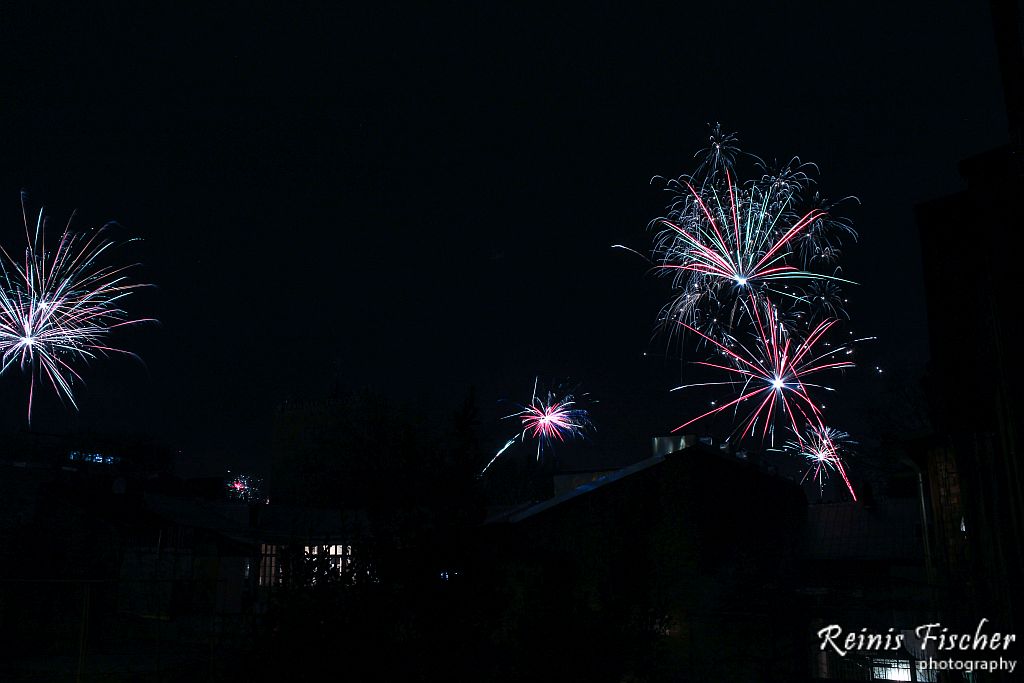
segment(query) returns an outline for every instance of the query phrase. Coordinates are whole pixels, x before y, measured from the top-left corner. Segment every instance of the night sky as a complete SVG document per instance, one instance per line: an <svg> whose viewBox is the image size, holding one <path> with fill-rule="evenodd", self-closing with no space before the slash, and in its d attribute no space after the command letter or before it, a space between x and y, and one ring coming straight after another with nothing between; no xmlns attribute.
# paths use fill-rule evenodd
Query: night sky
<svg viewBox="0 0 1024 683"><path fill-rule="evenodd" d="M33 427L40 431L146 435L180 452L182 473L266 467L273 411L285 401L315 401L341 388L369 387L446 419L474 384L483 413L485 441L507 436L498 399L527 400L534 377L576 380L596 398L594 461L631 461L647 455L647 438L683 422L702 401L667 392L679 380L680 362L663 357L664 339L651 337L657 311L669 294L669 281L653 277L643 261L611 244L648 248L647 222L661 213L666 197L650 178L690 171L712 121L739 132L743 149L767 159L798 155L819 165L822 190L830 196L858 195L862 203L847 210L862 238L843 258L846 275L862 284L849 292L856 331L881 336L872 353L885 368L919 373L928 355L914 204L961 188L956 162L1004 142L1006 124L987 3L903 2L868 10L862 3L676 3L653 15L592 2L586 11L485 7L449 9L327 3L256 10L253 3L223 3L221 8L155 10L146 3L110 9L16 3L0 15L4 75L0 117L0 241L21 248L19 192L26 189L33 210L44 204L58 225L76 208L81 228L116 219L121 237L141 237L121 257L142 263L135 276L156 286L132 299L129 312L161 322L119 335L119 346L139 352L145 365L120 357L87 367L77 414L48 394L38 399ZM12 371L0 381L3 431L24 429L25 378Z"/></svg>

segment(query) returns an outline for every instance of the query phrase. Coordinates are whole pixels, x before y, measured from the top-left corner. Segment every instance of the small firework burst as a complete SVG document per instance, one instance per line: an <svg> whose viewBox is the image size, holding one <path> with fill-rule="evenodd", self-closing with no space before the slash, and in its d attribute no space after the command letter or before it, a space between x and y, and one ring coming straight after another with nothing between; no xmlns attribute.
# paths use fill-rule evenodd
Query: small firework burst
<svg viewBox="0 0 1024 683"><path fill-rule="evenodd" d="M520 421L521 431L507 441L480 473L482 476L506 450L517 440L524 442L528 439L535 441L537 445L536 454L537 460L557 442L563 442L584 436L587 432L593 429L588 410L581 405L581 400L572 392L550 390L539 392L536 378L530 402L520 405L518 411L509 415L504 419L516 419Z"/></svg>
<svg viewBox="0 0 1024 683"><path fill-rule="evenodd" d="M847 433L830 427L809 425L802 434L797 433L795 439L786 442L785 450L803 458L808 466L801 480L801 484L809 478L819 483L819 490L823 489L825 481L832 472L837 472L842 478L854 501L858 500L856 494L848 478L841 456L850 454L852 449L856 444Z"/></svg>
<svg viewBox="0 0 1024 683"><path fill-rule="evenodd" d="M227 496L231 499L246 502L259 502L263 501L262 490L262 480L246 474L233 475L229 472L225 485Z"/></svg>

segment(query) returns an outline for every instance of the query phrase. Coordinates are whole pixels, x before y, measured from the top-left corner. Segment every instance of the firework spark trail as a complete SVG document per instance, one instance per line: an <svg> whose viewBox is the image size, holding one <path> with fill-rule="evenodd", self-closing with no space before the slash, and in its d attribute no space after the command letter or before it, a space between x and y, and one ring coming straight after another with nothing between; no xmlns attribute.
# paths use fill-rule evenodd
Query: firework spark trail
<svg viewBox="0 0 1024 683"><path fill-rule="evenodd" d="M730 373L734 378L717 384L740 385L739 397L687 421L674 429L675 433L700 420L733 408L737 411L742 403L753 400L761 401L739 423L740 438L753 435L759 420L764 420L762 438L773 432L777 410L786 415L794 432L800 433L797 420L814 425L822 425L821 410L808 393L808 387L830 389L821 385L807 383L807 377L826 370L854 367L854 362L833 359L849 349L844 345L818 354L817 345L836 320L821 321L801 342L796 343L778 320L776 309L772 305L762 306L751 296L751 317L755 322L755 344L752 351L734 339L731 347L684 323L679 323L709 343L730 361L731 365L702 361L696 364ZM681 385L677 390L714 383Z"/></svg>
<svg viewBox="0 0 1024 683"><path fill-rule="evenodd" d="M539 460L543 452L551 448L554 442L561 442L582 436L593 427L588 411L582 407L572 393L558 394L549 390L542 397L538 392L538 380L536 377L530 402L520 406L520 410L505 417L505 419L520 419L521 431L507 441L480 473L481 477L507 449L517 440L524 442L530 438L537 442L536 458Z"/></svg>
<svg viewBox="0 0 1024 683"><path fill-rule="evenodd" d="M483 476L487 471L502 454L516 441L518 435L508 440L503 446L487 464L481 471L478 476Z"/></svg>
<svg viewBox="0 0 1024 683"><path fill-rule="evenodd" d="M28 420L30 424L36 383L44 381L52 385L58 396L77 408L73 390L74 381L84 381L74 366L110 353L134 354L108 345L107 338L118 327L152 321L148 319L130 319L119 303L133 291L147 285L130 283L125 273L132 266L118 267L101 265L100 259L117 244L105 238L106 226L87 233L71 233L70 219L52 253L46 249L46 220L43 209L39 213L32 231L25 213L23 196L23 219L27 243L23 260L13 258L4 248L0 250L0 374L16 364L29 374Z"/></svg>

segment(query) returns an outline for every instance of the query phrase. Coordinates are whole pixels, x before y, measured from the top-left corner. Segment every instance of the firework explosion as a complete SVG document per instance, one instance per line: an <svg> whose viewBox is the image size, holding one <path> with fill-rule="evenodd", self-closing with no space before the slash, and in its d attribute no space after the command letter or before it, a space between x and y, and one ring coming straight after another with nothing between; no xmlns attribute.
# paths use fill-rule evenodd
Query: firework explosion
<svg viewBox="0 0 1024 683"><path fill-rule="evenodd" d="M840 460L835 439L840 433L825 427L821 404L814 394L831 388L820 383L818 374L852 367L852 343L834 346L826 338L846 315L841 275L837 263L844 239L857 239L849 220L834 215L834 204L817 192L811 173L818 169L796 157L774 169L754 157L761 174L753 180L739 182L734 166L741 155L735 134L723 134L717 125L695 173L666 183L672 198L664 215L650 223L656 230L652 260L657 271L671 276L675 295L658 316L672 338L690 333L714 357L696 364L724 374L724 380L686 384L676 389L704 386L729 387L731 398L676 427L674 433L710 416L731 414L734 426L727 440L751 438L774 443L776 425L780 423L794 433L801 455L815 454L814 477L821 483L829 470L839 472L856 501L856 497Z"/></svg>
<svg viewBox="0 0 1024 683"><path fill-rule="evenodd" d="M480 472L481 477L506 450L518 440L522 442L531 439L537 442L536 458L540 459L541 455L552 447L555 442L562 442L585 435L587 431L593 429L588 410L582 407L573 393L559 393L549 390L542 393L538 393L538 382L535 378L534 387L530 402L519 406L519 410L509 415L504 419L516 419L520 420L521 431L508 440Z"/></svg>
<svg viewBox="0 0 1024 683"><path fill-rule="evenodd" d="M51 385L61 400L66 400L77 409L72 386L83 379L75 367L111 353L134 354L109 346L106 340L116 328L147 321L142 319L131 319L121 307L122 300L143 285L129 283L125 272L132 266L120 267L104 265L100 262L117 244L106 238L107 225L92 231L72 233L69 222L55 245L48 248L46 241L46 219L41 209L32 229L25 213L22 197L23 219L27 243L23 258L14 258L0 246L0 351L2 355L1 374L16 364L29 375L28 420L31 424L33 399L37 382Z"/></svg>
<svg viewBox="0 0 1024 683"><path fill-rule="evenodd" d="M676 432L706 417L732 409L736 412L748 401L756 405L740 422L734 433L739 432L740 438L754 435L759 431L762 438L774 433L775 417L781 413L794 431L799 433L798 422L821 426L822 418L821 409L811 398L808 388L832 389L819 384L810 384L807 379L822 371L854 367L853 361L837 359L849 350L845 345L819 353L819 343L836 321L830 320L818 324L799 342L794 341L770 304L762 306L751 296L750 308L754 324L756 344L752 350L730 337L726 345L683 323L685 327L711 344L727 364L720 362L700 362L696 364L730 373L732 379L722 382L685 385L676 389L712 384L731 385L738 389L738 397L680 425L672 432Z"/></svg>
<svg viewBox="0 0 1024 683"><path fill-rule="evenodd" d="M230 476L225 485L227 494L229 498L246 502L258 502L262 500L262 480L244 474L240 474L236 476Z"/></svg>
<svg viewBox="0 0 1024 683"><path fill-rule="evenodd" d="M717 336L742 323L737 317L745 310L739 303L751 295L810 309L826 300L821 293L827 291L827 302L834 314L843 301L837 285L845 281L833 266L843 237L857 237L848 221L830 215L831 204L813 191L814 182L808 172L813 166L794 158L777 170L769 171L761 161L762 177L740 184L732 167L739 152L735 135L723 135L717 127L697 173L670 181L667 188L673 196L665 216L653 220L651 225L659 230L655 237L653 259L656 269L673 277L673 288L679 293L663 310L660 319L672 329L680 322ZM813 294L802 294L795 286L803 283ZM816 272L811 267L831 267L831 272Z"/></svg>
<svg viewBox="0 0 1024 683"><path fill-rule="evenodd" d="M803 434L785 444L785 449L789 452L805 459L808 467L801 480L802 484L808 477L819 483L819 490L823 488L825 480L829 477L830 472L838 472L855 502L857 498L847 476L840 454L856 444L847 433L833 428L813 425L807 428Z"/></svg>

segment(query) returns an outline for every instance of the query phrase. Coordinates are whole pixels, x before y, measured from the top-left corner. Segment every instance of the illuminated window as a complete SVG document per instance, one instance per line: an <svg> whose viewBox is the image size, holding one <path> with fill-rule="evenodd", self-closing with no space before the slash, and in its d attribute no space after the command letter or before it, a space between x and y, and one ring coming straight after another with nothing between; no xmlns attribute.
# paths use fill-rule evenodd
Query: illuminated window
<svg viewBox="0 0 1024 683"><path fill-rule="evenodd" d="M261 555L259 571L259 586L272 586L281 584L281 577L279 560L278 555L278 547L274 545L261 544Z"/></svg>
<svg viewBox="0 0 1024 683"><path fill-rule="evenodd" d="M330 571L341 574L352 565L352 545L337 545L309 546L305 546L305 552L308 558L323 558L326 562L325 569L329 567Z"/></svg>
<svg viewBox="0 0 1024 683"><path fill-rule="evenodd" d="M911 662L908 660L886 659L872 659L872 680L895 681L914 681L911 670Z"/></svg>
<svg viewBox="0 0 1024 683"><path fill-rule="evenodd" d="M936 683L938 680L938 670L926 669L924 670L917 670L915 673L916 677L916 681L927 683Z"/></svg>

